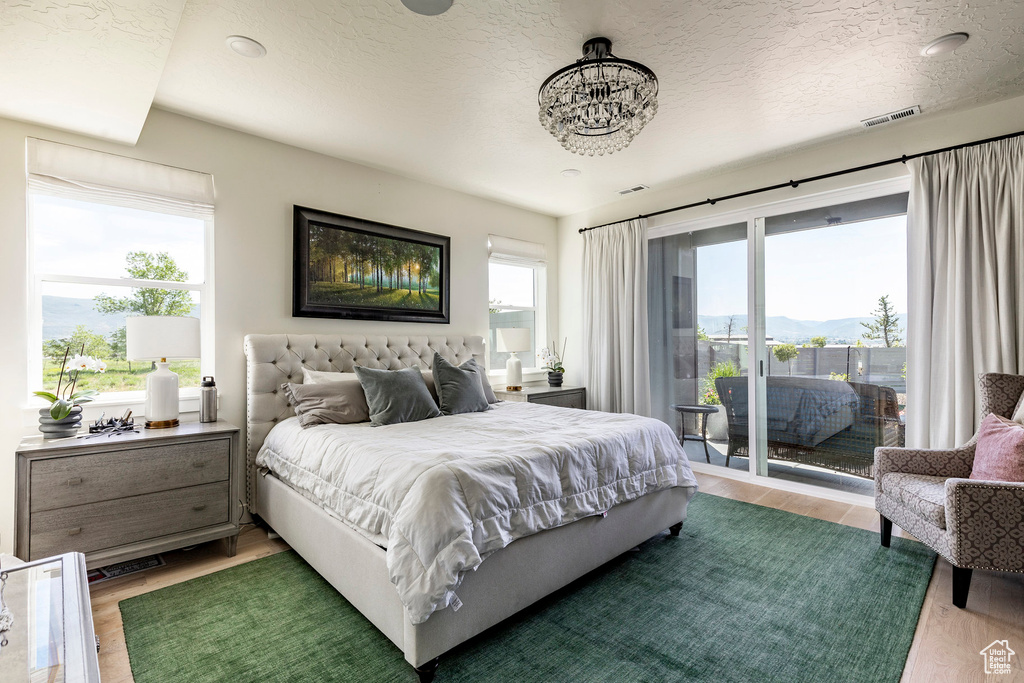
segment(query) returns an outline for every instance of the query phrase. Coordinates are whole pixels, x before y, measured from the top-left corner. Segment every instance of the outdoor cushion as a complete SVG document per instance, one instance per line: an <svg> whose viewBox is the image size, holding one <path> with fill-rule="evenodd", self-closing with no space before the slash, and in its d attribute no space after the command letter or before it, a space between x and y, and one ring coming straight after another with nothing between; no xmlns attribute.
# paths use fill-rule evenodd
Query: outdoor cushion
<svg viewBox="0 0 1024 683"><path fill-rule="evenodd" d="M945 504L945 482L948 477L933 476L894 472L883 474L881 481L882 491L899 502L929 523L941 529L946 529Z"/></svg>

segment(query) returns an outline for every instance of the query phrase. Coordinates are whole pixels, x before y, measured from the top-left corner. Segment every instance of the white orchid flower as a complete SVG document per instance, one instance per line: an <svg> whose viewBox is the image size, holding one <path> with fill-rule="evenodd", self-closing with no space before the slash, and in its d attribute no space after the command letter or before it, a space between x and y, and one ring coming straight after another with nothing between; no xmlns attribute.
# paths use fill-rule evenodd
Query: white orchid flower
<svg viewBox="0 0 1024 683"><path fill-rule="evenodd" d="M96 367L97 371L104 374L107 368L107 364L101 360L96 361Z"/></svg>

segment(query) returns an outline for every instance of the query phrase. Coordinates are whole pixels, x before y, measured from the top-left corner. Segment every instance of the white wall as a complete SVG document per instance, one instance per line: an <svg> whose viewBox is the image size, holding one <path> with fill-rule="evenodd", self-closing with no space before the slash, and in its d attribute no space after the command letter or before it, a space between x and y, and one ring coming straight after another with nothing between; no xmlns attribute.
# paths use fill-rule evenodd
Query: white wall
<svg viewBox="0 0 1024 683"><path fill-rule="evenodd" d="M0 299L0 362L4 363L0 397L0 551L13 551L15 451L20 439L32 432L23 426L23 413L28 406L38 407L28 394L39 387L25 376L24 363L28 353L27 320L25 190L25 137L33 136L213 174L216 188L215 246L216 375L221 397L220 417L244 428L245 370L242 346L244 334L291 332L397 334L487 334L487 234L498 234L543 243L550 259L548 297L551 334L557 332L558 277L556 223L553 218L244 134L154 109L134 149L0 118L0 283L3 295ZM294 204L452 236L451 324L406 324L291 318L292 238L292 208Z"/></svg>
<svg viewBox="0 0 1024 683"><path fill-rule="evenodd" d="M657 188L587 211L561 218L558 222L559 317L558 328L561 335L568 338L566 384L584 384L579 360L582 355L582 260L583 240L579 228L620 220L701 200L875 162L882 160L1024 130L1024 96L958 113L923 117L860 132L835 142L782 155L772 160L715 175L696 177L662 188ZM663 225L885 179L909 173L905 165L897 164L864 172L780 190L657 217L651 225ZM685 154L685 150L671 150L673 154Z"/></svg>

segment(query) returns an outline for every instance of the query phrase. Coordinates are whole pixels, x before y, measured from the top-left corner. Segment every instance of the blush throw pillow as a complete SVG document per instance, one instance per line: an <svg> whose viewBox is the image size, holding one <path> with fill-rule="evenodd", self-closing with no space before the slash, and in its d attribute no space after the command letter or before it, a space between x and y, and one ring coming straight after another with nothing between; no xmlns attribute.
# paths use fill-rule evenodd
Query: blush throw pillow
<svg viewBox="0 0 1024 683"><path fill-rule="evenodd" d="M395 371L371 369L355 366L355 372L364 391L369 409L371 423L374 427L422 420L439 416L441 414L428 389L421 372L418 368L407 368Z"/></svg>
<svg viewBox="0 0 1024 683"><path fill-rule="evenodd" d="M312 384L287 383L280 386L295 411L298 421L303 428L326 423L349 424L369 421L369 410L362 387L357 380Z"/></svg>
<svg viewBox="0 0 1024 683"><path fill-rule="evenodd" d="M1013 482L1024 482L1024 426L1015 422L991 413L983 419L979 431L972 471L970 479Z"/></svg>

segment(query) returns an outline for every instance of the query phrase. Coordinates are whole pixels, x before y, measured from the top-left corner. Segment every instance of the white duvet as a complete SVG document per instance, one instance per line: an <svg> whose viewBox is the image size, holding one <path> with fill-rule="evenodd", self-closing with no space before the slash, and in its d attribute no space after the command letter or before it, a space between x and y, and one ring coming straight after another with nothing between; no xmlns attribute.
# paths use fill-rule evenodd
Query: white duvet
<svg viewBox="0 0 1024 683"><path fill-rule="evenodd" d="M303 430L292 417L272 429L257 457L257 462L387 550L388 571L413 624L425 621L433 611L449 605L464 573L479 566L487 555L521 537L569 523L655 491L675 487L697 487L690 466L672 430L662 422L648 418L504 401L483 412L440 417L417 422L372 428L366 423L351 425L322 425Z"/></svg>

